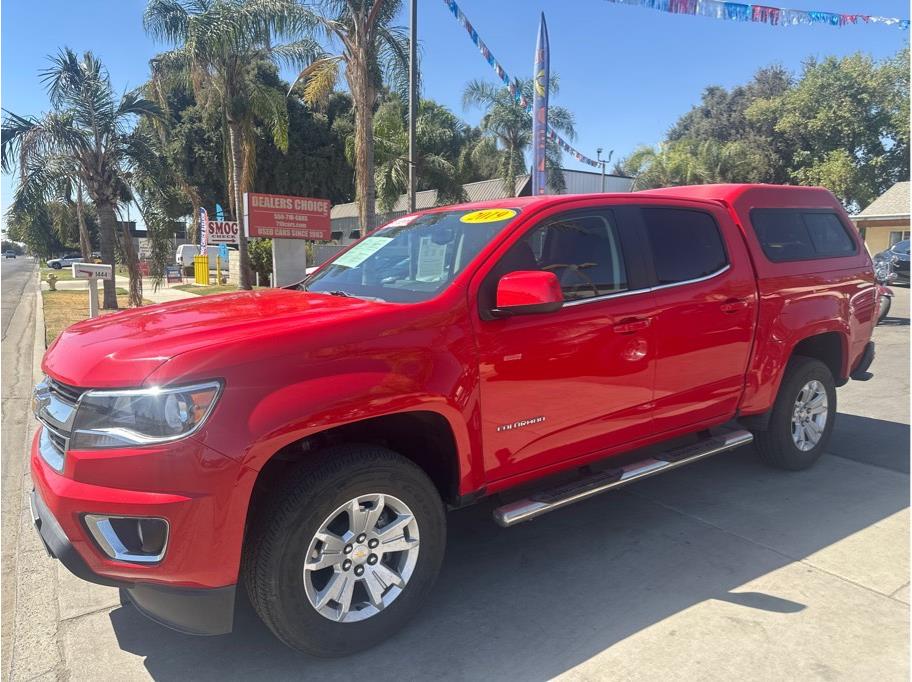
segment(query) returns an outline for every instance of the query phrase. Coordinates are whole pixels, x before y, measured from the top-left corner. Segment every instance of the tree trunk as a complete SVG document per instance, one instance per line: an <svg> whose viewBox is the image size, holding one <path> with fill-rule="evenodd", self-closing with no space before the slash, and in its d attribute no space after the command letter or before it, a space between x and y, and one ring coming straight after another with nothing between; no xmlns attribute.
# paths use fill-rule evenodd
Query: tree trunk
<svg viewBox="0 0 912 682"><path fill-rule="evenodd" d="M76 208L80 242L80 248L81 254L84 260L88 261L91 256L91 245L84 214L84 207L82 189L81 185L77 185L77 195Z"/></svg>
<svg viewBox="0 0 912 682"><path fill-rule="evenodd" d="M137 256L129 229L129 224L124 222L122 228L123 249L122 248L128 271L129 281L129 303L131 307L142 307L142 285L141 274L139 270Z"/></svg>
<svg viewBox="0 0 912 682"><path fill-rule="evenodd" d="M231 155L231 174L232 194L234 199L235 215L239 229L239 277L238 290L252 290L250 274L249 256L247 245L245 217L243 213L243 198L241 194L242 153L241 144L241 132L239 123L228 121L229 142Z"/></svg>
<svg viewBox="0 0 912 682"><path fill-rule="evenodd" d="M349 84L353 97L355 113L355 150L356 196L359 206L359 218L361 233L363 236L375 226L375 215L376 191L374 172L373 106L375 102L376 94L373 86L370 82L370 75L367 71L366 54L360 64L352 65L349 77Z"/></svg>
<svg viewBox="0 0 912 682"><path fill-rule="evenodd" d="M99 221L100 243L100 252L103 263L111 265L113 272L115 265L115 257L116 219L113 204L106 202L101 202L96 199L96 207ZM112 279L103 281L103 297L102 308L112 310L116 310L118 306L116 295L115 277L112 272Z"/></svg>

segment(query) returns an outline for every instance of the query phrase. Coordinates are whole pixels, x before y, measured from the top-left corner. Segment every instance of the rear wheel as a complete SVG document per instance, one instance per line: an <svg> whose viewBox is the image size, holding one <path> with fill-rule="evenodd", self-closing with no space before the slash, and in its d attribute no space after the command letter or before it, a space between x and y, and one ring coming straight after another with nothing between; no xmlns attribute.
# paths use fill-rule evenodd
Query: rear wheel
<svg viewBox="0 0 912 682"><path fill-rule="evenodd" d="M789 362L770 419L767 430L755 432L755 440L761 459L772 466L792 470L800 470L810 467L821 455L827 446L834 425L836 412L836 396L835 383L830 369L818 359L797 356Z"/></svg>
<svg viewBox="0 0 912 682"><path fill-rule="evenodd" d="M244 571L248 594L261 619L286 644L305 653L321 656L343 656L373 646L396 632L412 617L428 594L439 571L445 545L445 521L442 501L428 476L412 462L387 449L373 446L341 446L324 451L321 466L304 465L258 514L250 529Z"/></svg>

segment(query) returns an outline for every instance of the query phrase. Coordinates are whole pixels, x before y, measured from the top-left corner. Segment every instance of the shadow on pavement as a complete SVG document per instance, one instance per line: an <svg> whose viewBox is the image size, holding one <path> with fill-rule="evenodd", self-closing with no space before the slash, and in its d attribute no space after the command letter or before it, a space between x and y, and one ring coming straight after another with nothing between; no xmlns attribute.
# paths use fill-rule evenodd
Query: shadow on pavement
<svg viewBox="0 0 912 682"><path fill-rule="evenodd" d="M146 669L156 679L358 679L363 676L376 680L427 679L547 679L571 669L626 638L696 604L713 599L794 618L807 605L769 594L737 590L744 584L820 550L909 506L909 479L893 471L863 466L842 457L825 456L811 471L789 473L762 467L750 446L579 504L508 530L492 523L489 503L449 514L448 551L440 581L422 612L404 631L375 649L344 659L320 660L297 654L276 641L242 598L232 634L214 638L189 638L151 623L127 605L110 613L120 648L145 658ZM908 472L908 426L901 440L900 425L841 415L837 452L851 448L842 441L849 431L883 441L885 467ZM905 447L905 470L898 465ZM860 450L877 449L858 442Z"/></svg>
<svg viewBox="0 0 912 682"><path fill-rule="evenodd" d="M907 424L842 413L838 413L832 437L828 448L830 453L859 462L882 467L907 474L910 473L910 426ZM907 395L900 398L907 401Z"/></svg>

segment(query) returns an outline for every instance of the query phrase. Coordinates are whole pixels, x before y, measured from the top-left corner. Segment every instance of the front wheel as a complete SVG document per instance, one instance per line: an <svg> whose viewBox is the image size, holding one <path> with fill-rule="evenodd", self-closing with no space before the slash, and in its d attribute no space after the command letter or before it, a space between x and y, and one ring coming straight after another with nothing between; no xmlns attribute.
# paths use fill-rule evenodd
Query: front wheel
<svg viewBox="0 0 912 682"><path fill-rule="evenodd" d="M325 450L320 458L321 465L304 465L257 515L249 531L244 570L247 589L254 607L263 621L283 642L295 649L317 656L344 656L375 645L395 633L413 616L430 590L439 572L445 545L445 521L443 503L428 476L412 462L383 447L347 445Z"/></svg>
<svg viewBox="0 0 912 682"><path fill-rule="evenodd" d="M823 453L833 430L836 413L836 393L834 379L830 370L823 362L812 358L796 356L788 363L772 412L767 430L755 432L755 444L762 460L774 467L792 470L801 470L810 467Z"/></svg>
<svg viewBox="0 0 912 682"><path fill-rule="evenodd" d="M51 268L58 270L62 269L62 265L59 263L52 263L51 266Z"/></svg>

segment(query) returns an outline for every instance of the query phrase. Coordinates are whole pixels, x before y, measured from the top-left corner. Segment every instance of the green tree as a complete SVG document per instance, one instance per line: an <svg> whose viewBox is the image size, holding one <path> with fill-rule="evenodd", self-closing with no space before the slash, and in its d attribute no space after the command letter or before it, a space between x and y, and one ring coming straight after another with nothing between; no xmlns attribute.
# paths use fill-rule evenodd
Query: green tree
<svg viewBox="0 0 912 682"><path fill-rule="evenodd" d="M447 108L432 100L420 100L416 119L417 173L419 191L434 189L438 191L437 204L455 203L466 200L462 184L486 178L480 174L472 160L471 149L479 143L480 135L478 131L468 126ZM394 203L408 189L408 145L407 108L399 97L389 97L377 110L374 121L374 134L376 145L376 179L378 203L384 212L390 211Z"/></svg>
<svg viewBox="0 0 912 682"><path fill-rule="evenodd" d="M479 127L483 136L494 142L498 151L498 175L503 179L506 189L511 193L515 192L517 178L526 172L525 153L532 141L532 113L521 106L508 89L499 84L473 80L468 83L463 92L463 103L465 107L478 106L485 110ZM561 149L549 139L546 151L546 162L548 170L548 186L555 192L563 191L565 186L561 165ZM551 105L548 111L548 122L550 127L571 139L575 138L575 122L572 113L563 107ZM516 86L528 102L532 100L533 90L533 79L516 79ZM548 89L552 96L559 94L559 76L552 73ZM491 146L487 141L478 148L477 156L490 154Z"/></svg>
<svg viewBox="0 0 912 682"><path fill-rule="evenodd" d="M777 96L757 99L745 111L747 119L753 125L770 127L795 149L788 170L792 181L804 184L819 184L829 187L849 206L857 208L866 205L895 182L909 176L909 58L907 49L891 59L879 63L860 53L841 58L829 57L819 61L812 59L805 64L801 77L792 88Z"/></svg>
<svg viewBox="0 0 912 682"><path fill-rule="evenodd" d="M639 148L617 168L621 173L634 177L634 190L681 185L731 182L761 182L763 161L749 144L736 141L727 143L709 139L698 141L682 139L661 144L657 147L644 146Z"/></svg>
<svg viewBox="0 0 912 682"><path fill-rule="evenodd" d="M76 176L91 198L98 216L101 257L103 262L114 265L118 207L130 196L127 178L128 169L135 159L148 153L131 134L131 127L137 116L159 114L158 108L135 91L116 98L107 70L91 52L85 52L81 59L69 48L63 48L51 61L51 66L41 74L54 109L38 118L24 117L7 111L2 130L2 168L7 172L18 165L19 181L12 207L12 212L35 216L60 184ZM114 279L104 281L103 308L117 309ZM141 305L141 281L131 267L130 287L131 305Z"/></svg>
<svg viewBox="0 0 912 682"><path fill-rule="evenodd" d="M892 58L878 62L863 54L807 61L799 78L776 66L759 70L750 83L728 90L715 86L705 89L700 103L682 116L671 129L664 144L652 149L638 149L615 168L638 175L637 187L690 182L762 182L782 184L798 183L827 186L849 209L864 206L898 180L909 177L909 55L907 47Z"/></svg>
<svg viewBox="0 0 912 682"><path fill-rule="evenodd" d="M175 49L158 56L159 68L183 75L192 86L197 102L216 104L221 111L227 143L231 206L240 225L240 256L239 289L251 289L249 260L243 221L243 193L251 186L255 157L255 120L264 121L270 126L276 147L285 151L288 144L288 114L283 93L263 85L256 77L261 61L274 59L292 65L302 66L311 62L320 52L318 44L306 34L312 29L309 10L291 0L199 0L189 3L178 0L149 0L144 15L144 28L154 38L175 45Z"/></svg>
<svg viewBox="0 0 912 682"><path fill-rule="evenodd" d="M300 73L295 83L303 82L303 100L312 106L318 106L329 99L343 71L352 99L354 115L354 152L355 182L361 228L365 232L374 226L376 197L373 118L383 83L388 83L403 91L407 80L408 44L402 29L391 25L402 4L400 0L322 0L316 9L308 9L312 22L318 26L328 40L341 46L337 55L325 54Z"/></svg>

